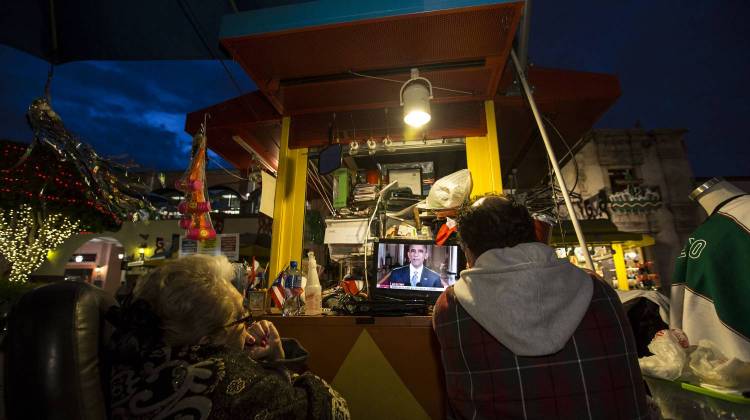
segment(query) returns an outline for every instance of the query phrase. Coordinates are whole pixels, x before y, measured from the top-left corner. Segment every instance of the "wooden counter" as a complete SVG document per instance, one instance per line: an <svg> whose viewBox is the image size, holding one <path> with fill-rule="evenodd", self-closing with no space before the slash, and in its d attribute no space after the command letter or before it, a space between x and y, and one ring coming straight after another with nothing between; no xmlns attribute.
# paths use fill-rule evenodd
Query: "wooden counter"
<svg viewBox="0 0 750 420"><path fill-rule="evenodd" d="M294 337L311 353L307 364L310 370L328 382L347 399L353 419L444 419L445 390L443 374L438 343L432 329L431 316L385 317L326 316L292 317L268 316L283 337Z"/></svg>

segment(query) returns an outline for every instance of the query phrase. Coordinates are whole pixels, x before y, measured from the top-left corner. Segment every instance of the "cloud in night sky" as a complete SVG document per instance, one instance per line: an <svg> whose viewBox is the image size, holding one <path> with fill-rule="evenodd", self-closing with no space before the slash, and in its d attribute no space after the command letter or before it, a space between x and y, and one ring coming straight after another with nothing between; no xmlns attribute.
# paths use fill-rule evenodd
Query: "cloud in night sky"
<svg viewBox="0 0 750 420"><path fill-rule="evenodd" d="M187 164L192 139L184 130L186 113L238 96L238 92L218 62L210 61L162 61L158 62L76 62L55 67L52 88L52 105L61 116L67 127L91 144L102 156L116 156L127 155L144 167L158 169L183 169ZM33 99L43 94L48 67L45 62L7 47L0 46L0 122L0 137L20 141L31 141L32 135L25 119L25 109ZM243 93L255 90L254 86L237 64L227 62L233 75L240 81ZM230 166L211 152L213 160L218 160L225 168Z"/></svg>
<svg viewBox="0 0 750 420"><path fill-rule="evenodd" d="M539 66L616 74L621 82L622 96L595 126L605 128L630 128L639 120L644 128L687 128L686 144L695 175L750 175L750 141L745 121L750 113L750 85L745 79L750 72L750 56L745 45L749 39L750 2L731 0L716 2L684 2L675 0L611 2L537 0L533 2L530 48L530 60ZM146 168L183 169L186 165L191 139L183 130L185 115L189 112L238 96L238 92L218 62L208 61L163 61L159 62L82 62L65 64L56 68L52 89L53 105L68 126L105 156L127 155ZM0 45L0 138L28 141L32 138L24 117L27 104L43 93L48 67L44 61ZM244 93L254 90L253 84L237 64L227 61L228 65Z"/></svg>

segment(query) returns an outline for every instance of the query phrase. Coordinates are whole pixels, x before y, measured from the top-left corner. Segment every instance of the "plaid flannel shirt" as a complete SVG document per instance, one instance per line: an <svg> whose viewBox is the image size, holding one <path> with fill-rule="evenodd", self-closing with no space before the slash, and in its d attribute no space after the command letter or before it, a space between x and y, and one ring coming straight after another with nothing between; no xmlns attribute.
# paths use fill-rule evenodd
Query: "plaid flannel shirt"
<svg viewBox="0 0 750 420"><path fill-rule="evenodd" d="M463 419L503 418L544 419L648 419L644 386L639 367L635 344L630 325L615 291L599 279L592 277L594 291L590 305L582 321L563 349L547 356L531 357L517 356L493 337L465 311L457 300L452 287L447 288L436 303L433 316L433 324L440 346L445 373L448 401L448 417Z"/></svg>

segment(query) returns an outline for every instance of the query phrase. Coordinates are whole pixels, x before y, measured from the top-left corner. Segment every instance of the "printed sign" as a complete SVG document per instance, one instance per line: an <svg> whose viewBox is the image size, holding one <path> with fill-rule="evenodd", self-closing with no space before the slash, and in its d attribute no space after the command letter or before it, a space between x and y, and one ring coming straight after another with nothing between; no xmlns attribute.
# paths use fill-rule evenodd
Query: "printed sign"
<svg viewBox="0 0 750 420"><path fill-rule="evenodd" d="M273 218L275 198L276 182L276 178L262 170L261 173L261 198L259 211L269 217Z"/></svg>
<svg viewBox="0 0 750 420"><path fill-rule="evenodd" d="M231 234L218 234L215 239L209 240L199 241L188 239L183 236L180 237L179 257L196 254L215 255L225 255L231 261L239 261L239 233L233 233Z"/></svg>

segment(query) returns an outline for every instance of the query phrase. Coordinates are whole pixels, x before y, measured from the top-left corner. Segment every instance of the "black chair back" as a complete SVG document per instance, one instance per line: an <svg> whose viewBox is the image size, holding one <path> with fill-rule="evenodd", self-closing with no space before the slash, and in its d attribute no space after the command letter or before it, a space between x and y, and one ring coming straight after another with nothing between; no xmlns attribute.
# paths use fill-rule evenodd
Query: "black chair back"
<svg viewBox="0 0 750 420"><path fill-rule="evenodd" d="M105 343L111 333L111 328L103 316L115 303L114 299L102 290L86 283L65 281L37 288L21 297L10 313L5 343L5 388L6 414L9 419L106 419L109 415L108 394L110 367L104 354Z"/></svg>

